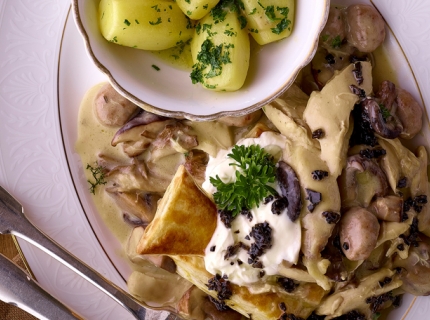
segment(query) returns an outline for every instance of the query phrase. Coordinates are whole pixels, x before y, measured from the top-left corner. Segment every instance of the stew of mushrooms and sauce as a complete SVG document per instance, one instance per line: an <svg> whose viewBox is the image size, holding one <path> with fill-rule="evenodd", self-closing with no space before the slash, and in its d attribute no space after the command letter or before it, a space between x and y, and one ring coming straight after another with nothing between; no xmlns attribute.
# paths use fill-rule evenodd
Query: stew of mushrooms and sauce
<svg viewBox="0 0 430 320"><path fill-rule="evenodd" d="M223 173L216 156L233 151L236 145L247 146L264 142L270 159L275 159L274 181L258 208L268 206L267 213L274 216L286 211L295 237L270 236L276 226L267 221L250 225L252 232L237 245L221 249L220 240L214 236L206 251L206 265L211 267L215 276L209 286L224 291L226 300L229 296L225 281L214 273L223 273L243 285L262 283L276 277L278 284L292 293L305 282L316 283L326 291L326 297L307 319L371 319L385 310L399 305L402 294L430 295L430 212L428 204L427 150L422 146L410 151L403 144L404 139L412 139L422 130L423 108L410 93L392 81L372 82L372 68L378 65L378 57L372 54L384 41L386 28L383 19L372 6L353 5L346 8L332 6L314 58L295 83L284 95L262 109L241 117L227 117L211 122L195 122L164 117L143 110L121 96L108 84L99 85L89 91L81 107L77 149L84 163L98 209L106 222L124 246L124 251L134 270L128 281L129 291L150 307L160 307L190 319L241 319L246 317L226 307L222 300L212 298L175 273L175 262L167 256L140 256L135 253L137 243L155 214L157 206L178 167L183 164L197 183L213 194L221 189L222 178L216 187L210 178ZM226 206L219 210L218 228L228 235L260 214L246 208L235 214ZM282 240L286 251L280 263L264 258ZM238 265L247 264L255 276L244 277L229 267L231 261ZM280 304L280 319L300 319L291 314ZM228 263L220 264L218 252L226 257Z"/></svg>

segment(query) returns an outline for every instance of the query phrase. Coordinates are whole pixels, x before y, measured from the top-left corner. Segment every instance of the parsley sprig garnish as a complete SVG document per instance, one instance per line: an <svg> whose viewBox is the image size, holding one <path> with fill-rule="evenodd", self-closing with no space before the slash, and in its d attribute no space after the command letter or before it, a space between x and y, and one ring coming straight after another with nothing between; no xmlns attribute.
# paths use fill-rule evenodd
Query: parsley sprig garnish
<svg viewBox="0 0 430 320"><path fill-rule="evenodd" d="M231 44L224 44L216 45L209 39L207 39L202 43L200 52L197 54L197 58L198 62L193 65L193 69L190 75L193 84L200 82L204 84L207 88L209 86L205 84L205 79L213 78L214 77L219 76L222 72L223 65L231 63L230 54L229 48L232 48Z"/></svg>
<svg viewBox="0 0 430 320"><path fill-rule="evenodd" d="M216 178L210 177L210 181L217 189L213 196L216 204L219 209L231 211L233 218L240 213L243 209L250 209L256 206L258 207L261 201L270 194L277 195L277 191L267 184L275 182L275 164L272 156L265 151L258 145L252 145L247 147L243 146L235 146L227 156L235 161L229 165L235 165L242 170L236 170L236 182L225 184L217 174Z"/></svg>
<svg viewBox="0 0 430 320"><path fill-rule="evenodd" d="M93 178L95 182L90 181L92 180L87 180L90 185L89 191L93 194L95 194L95 190L98 185L103 185L107 183L105 180L105 169L101 166L99 166L93 167L89 164L88 163L86 169L91 171L92 175Z"/></svg>

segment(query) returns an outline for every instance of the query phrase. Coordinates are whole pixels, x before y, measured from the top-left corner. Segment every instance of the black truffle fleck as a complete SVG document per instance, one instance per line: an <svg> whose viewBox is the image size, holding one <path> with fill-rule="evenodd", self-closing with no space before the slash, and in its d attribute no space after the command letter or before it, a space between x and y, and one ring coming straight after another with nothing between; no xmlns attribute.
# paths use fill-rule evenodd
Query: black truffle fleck
<svg viewBox="0 0 430 320"><path fill-rule="evenodd" d="M321 193L310 189L305 189L305 190L307 194L306 200L308 200L310 201L310 205L307 207L310 212L313 212L315 208L322 200L322 198Z"/></svg>

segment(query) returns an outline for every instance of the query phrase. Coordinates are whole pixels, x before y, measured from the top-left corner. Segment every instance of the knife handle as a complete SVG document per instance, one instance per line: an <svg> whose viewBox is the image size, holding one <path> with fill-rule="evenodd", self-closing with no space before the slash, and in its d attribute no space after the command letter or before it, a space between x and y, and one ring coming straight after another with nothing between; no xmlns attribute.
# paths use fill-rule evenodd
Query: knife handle
<svg viewBox="0 0 430 320"><path fill-rule="evenodd" d="M0 300L15 305L20 308L40 319L52 319L72 320L81 319L60 302L43 289L20 268L4 256L0 254L0 277L1 281L0 292Z"/></svg>

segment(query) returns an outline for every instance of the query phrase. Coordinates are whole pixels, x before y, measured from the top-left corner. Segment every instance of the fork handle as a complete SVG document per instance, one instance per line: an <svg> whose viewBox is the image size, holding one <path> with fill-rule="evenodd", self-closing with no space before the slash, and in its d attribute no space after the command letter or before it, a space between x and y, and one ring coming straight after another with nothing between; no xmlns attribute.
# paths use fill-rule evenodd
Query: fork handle
<svg viewBox="0 0 430 320"><path fill-rule="evenodd" d="M80 318L60 302L49 294L36 283L33 279L29 278L25 272L6 257L0 254L0 276L3 285L0 288L0 300L10 304L13 304L40 319L52 319L73 320L80 319Z"/></svg>
<svg viewBox="0 0 430 320"><path fill-rule="evenodd" d="M111 282L80 260L65 250L53 240L47 236L28 221L26 217L21 220L20 227L15 230L11 230L10 232L34 245L72 270L84 278L102 291L131 313L136 319L145 320L146 310L142 305L135 301L133 297L122 289Z"/></svg>
<svg viewBox="0 0 430 320"><path fill-rule="evenodd" d="M30 222L24 214L22 205L10 194L4 188L0 186L0 233L5 234L9 233L17 236L27 241L68 267L98 288L132 314L137 319L145 320L146 309L140 304L129 294L122 289L111 282L80 260L68 252L41 231Z"/></svg>

